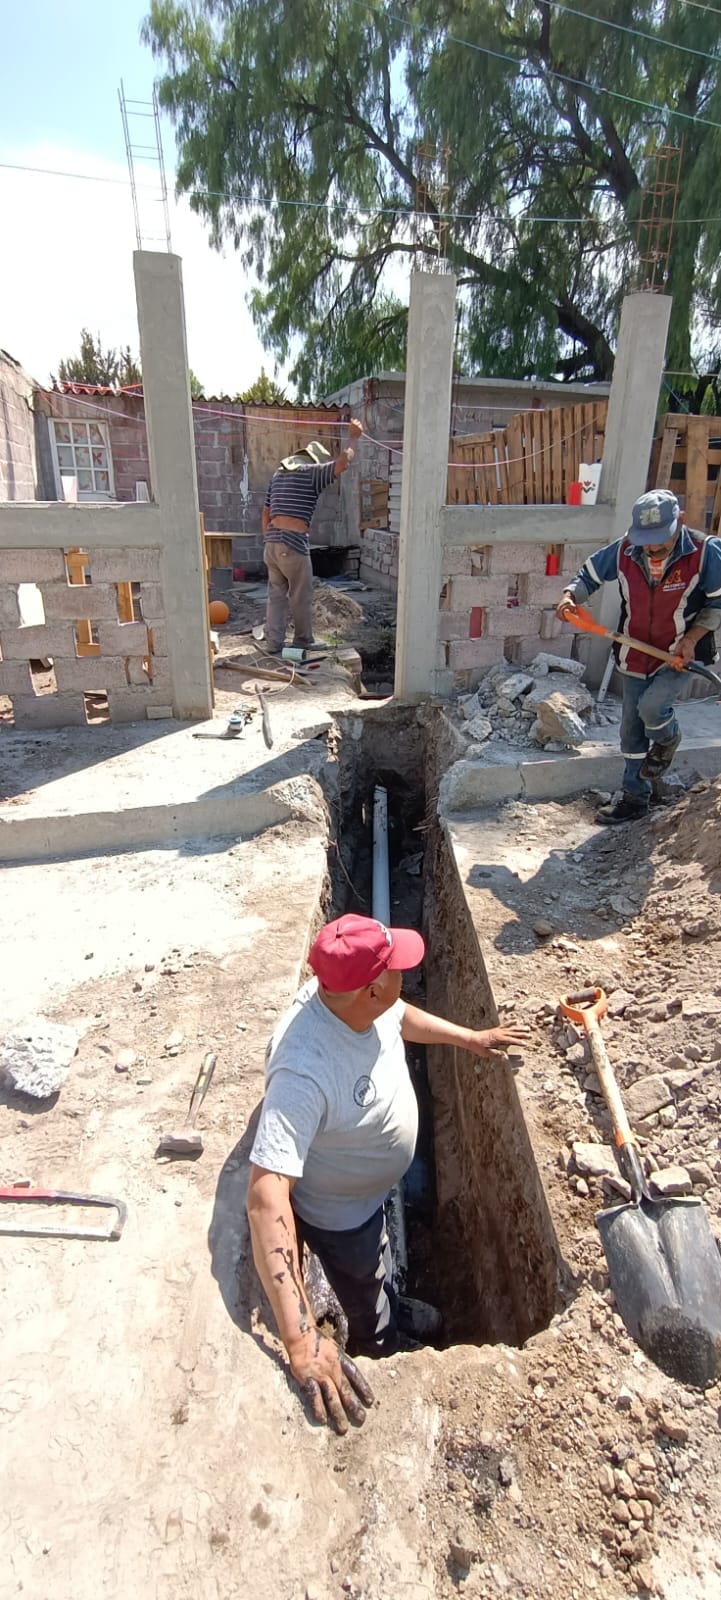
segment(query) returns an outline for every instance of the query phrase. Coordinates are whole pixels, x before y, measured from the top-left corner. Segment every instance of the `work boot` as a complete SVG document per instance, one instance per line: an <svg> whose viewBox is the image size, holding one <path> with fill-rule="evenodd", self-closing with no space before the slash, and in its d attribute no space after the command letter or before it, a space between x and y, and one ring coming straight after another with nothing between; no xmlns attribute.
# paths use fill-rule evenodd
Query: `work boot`
<svg viewBox="0 0 721 1600"><path fill-rule="evenodd" d="M639 770L639 777L650 780L657 778L668 769L681 742L681 734L679 731L670 741L653 743L646 757Z"/></svg>
<svg viewBox="0 0 721 1600"><path fill-rule="evenodd" d="M609 803L599 808L595 816L595 820L605 825L613 825L638 820L647 815L649 807L649 800L643 796L636 796L624 791Z"/></svg>
<svg viewBox="0 0 721 1600"><path fill-rule="evenodd" d="M443 1320L440 1311L429 1303L409 1296L399 1296L396 1315L399 1332L403 1335L409 1336L413 1340L421 1340L425 1343L429 1343L439 1338L442 1332Z"/></svg>

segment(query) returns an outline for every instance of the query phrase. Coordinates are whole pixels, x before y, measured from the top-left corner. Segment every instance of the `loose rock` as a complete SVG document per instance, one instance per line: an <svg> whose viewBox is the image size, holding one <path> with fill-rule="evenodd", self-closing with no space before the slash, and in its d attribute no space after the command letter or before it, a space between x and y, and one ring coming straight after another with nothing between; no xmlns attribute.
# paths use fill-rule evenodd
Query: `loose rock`
<svg viewBox="0 0 721 1600"><path fill-rule="evenodd" d="M675 1165L664 1170L656 1171L651 1175L650 1184L653 1192L662 1197L690 1195L693 1190L693 1184L689 1173L686 1169Z"/></svg>
<svg viewBox="0 0 721 1600"><path fill-rule="evenodd" d="M633 1126L643 1119L652 1115L671 1102L672 1095L664 1079L658 1074L651 1074L635 1082L624 1092L624 1099L629 1120Z"/></svg>

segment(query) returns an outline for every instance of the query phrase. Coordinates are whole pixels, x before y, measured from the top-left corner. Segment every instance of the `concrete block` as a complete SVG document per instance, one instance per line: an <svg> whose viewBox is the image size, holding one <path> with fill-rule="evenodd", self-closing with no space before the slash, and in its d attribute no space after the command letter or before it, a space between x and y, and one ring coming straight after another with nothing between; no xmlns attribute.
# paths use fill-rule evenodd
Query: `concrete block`
<svg viewBox="0 0 721 1600"><path fill-rule="evenodd" d="M149 654L148 631L146 623L105 623L101 622L98 629L101 655L110 657L117 656L127 657L132 655L141 656Z"/></svg>
<svg viewBox="0 0 721 1600"><path fill-rule="evenodd" d="M563 546L560 565L562 580L570 580L575 576L583 563L599 547L594 541L586 544L569 544Z"/></svg>
<svg viewBox="0 0 721 1600"><path fill-rule="evenodd" d="M548 648L547 644L539 635L520 638L514 638L512 647L507 654L513 665L526 666L530 664L538 654ZM570 634L554 638L552 642L552 654L570 658L573 652L574 635Z"/></svg>
<svg viewBox="0 0 721 1600"><path fill-rule="evenodd" d="M478 576L488 576L490 569L491 546L476 546L471 549L471 566L472 574Z"/></svg>
<svg viewBox="0 0 721 1600"><path fill-rule="evenodd" d="M538 639L540 635L541 617L541 609L518 606L514 607L505 607L488 610L486 617L486 633L489 638L500 639L507 637L525 637L531 635Z"/></svg>
<svg viewBox="0 0 721 1600"><path fill-rule="evenodd" d="M22 627L12 632L4 628L0 640L0 647L4 660L24 660L63 657L76 658L74 627L68 623L57 623L52 625Z"/></svg>
<svg viewBox="0 0 721 1600"><path fill-rule="evenodd" d="M438 642L437 649L436 664L437 670L445 671L448 666L448 645L443 642Z"/></svg>
<svg viewBox="0 0 721 1600"><path fill-rule="evenodd" d="M505 604L508 592L508 581L505 577L493 579L478 576L469 578L457 577L451 578L448 586L449 592L447 609L455 612L468 611L477 606L484 607Z"/></svg>
<svg viewBox="0 0 721 1600"><path fill-rule="evenodd" d="M455 640L463 640L469 638L469 610L458 611L439 611L439 622L438 637L440 641Z"/></svg>
<svg viewBox="0 0 721 1600"><path fill-rule="evenodd" d="M59 692L83 691L96 693L106 691L113 687L125 687L127 683L124 661L120 658L83 657L72 660L58 659L55 663L55 674Z"/></svg>
<svg viewBox="0 0 721 1600"><path fill-rule="evenodd" d="M481 638L479 639L450 642L448 648L448 666L454 671L492 665L501 660L502 652L502 640Z"/></svg>
<svg viewBox="0 0 721 1600"><path fill-rule="evenodd" d="M43 604L47 621L84 619L95 621L102 619L117 620L118 610L117 588L111 584L71 585L65 582L54 584L46 583L42 585Z"/></svg>
<svg viewBox="0 0 721 1600"><path fill-rule="evenodd" d="M534 574L522 574L519 585L519 600L522 605L530 605L551 608L555 608L561 597L563 586L563 582L560 575L539 577Z"/></svg>
<svg viewBox="0 0 721 1600"><path fill-rule="evenodd" d="M154 657L167 657L169 653L168 646L168 633L167 624L161 623L159 624L154 624L148 630L150 644L152 653Z"/></svg>
<svg viewBox="0 0 721 1600"><path fill-rule="evenodd" d="M140 602L143 620L147 623L152 623L164 619L165 613L162 584L144 581L141 585L140 594Z"/></svg>
<svg viewBox="0 0 721 1600"><path fill-rule="evenodd" d="M57 694L13 696L13 708L16 728L47 729L74 726L85 726L87 722L82 694Z"/></svg>
<svg viewBox="0 0 721 1600"><path fill-rule="evenodd" d="M66 570L64 554L61 549L48 549L30 548L21 550L15 549L0 549L0 583L37 582L66 579Z"/></svg>
<svg viewBox="0 0 721 1600"><path fill-rule="evenodd" d="M3 661L0 665L0 694L13 696L17 695L28 696L34 693L32 683L29 665L27 662Z"/></svg>
<svg viewBox="0 0 721 1600"><path fill-rule="evenodd" d="M5 625L11 627L18 626L20 622L20 614L18 597L16 587L0 587L0 626Z"/></svg>
<svg viewBox="0 0 721 1600"><path fill-rule="evenodd" d="M125 659L125 679L127 686L149 687L151 679L144 665L145 657L132 655Z"/></svg>
<svg viewBox="0 0 721 1600"><path fill-rule="evenodd" d="M146 720L161 720L172 719L174 714L172 705L148 705L146 708Z"/></svg>
<svg viewBox="0 0 721 1600"><path fill-rule="evenodd" d="M150 581L159 582L161 577L161 552L159 547L119 547L115 548L96 548L88 550L89 560L89 569L94 582L139 582Z"/></svg>
<svg viewBox="0 0 721 1600"><path fill-rule="evenodd" d="M513 575L528 573L534 574L540 577L545 575L546 559L546 542L500 542L490 545L489 570L492 577L503 573Z"/></svg>
<svg viewBox="0 0 721 1600"><path fill-rule="evenodd" d="M451 546L444 549L442 557L442 577L461 576L470 576L472 571L472 554L470 548L461 546L455 547Z"/></svg>
<svg viewBox="0 0 721 1600"><path fill-rule="evenodd" d="M505 799L519 797L523 791L521 772L517 766L459 760L449 769L441 780L439 791L438 811L440 815L474 810Z"/></svg>
<svg viewBox="0 0 721 1600"><path fill-rule="evenodd" d="M153 705L167 705L167 691L156 691L150 686L146 688L131 686L124 689L109 689L108 700L111 722L118 723L146 720L147 708Z"/></svg>

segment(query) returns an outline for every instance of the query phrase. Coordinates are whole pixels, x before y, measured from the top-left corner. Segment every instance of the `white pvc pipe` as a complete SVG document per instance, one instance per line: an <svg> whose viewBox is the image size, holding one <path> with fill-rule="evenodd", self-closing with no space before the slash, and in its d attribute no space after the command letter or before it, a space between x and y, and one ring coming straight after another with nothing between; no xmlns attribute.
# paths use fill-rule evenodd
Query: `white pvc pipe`
<svg viewBox="0 0 721 1600"><path fill-rule="evenodd" d="M378 786L374 789L373 810L373 836L372 905L372 916L387 927L391 923L388 839L388 811L387 792L385 788Z"/></svg>

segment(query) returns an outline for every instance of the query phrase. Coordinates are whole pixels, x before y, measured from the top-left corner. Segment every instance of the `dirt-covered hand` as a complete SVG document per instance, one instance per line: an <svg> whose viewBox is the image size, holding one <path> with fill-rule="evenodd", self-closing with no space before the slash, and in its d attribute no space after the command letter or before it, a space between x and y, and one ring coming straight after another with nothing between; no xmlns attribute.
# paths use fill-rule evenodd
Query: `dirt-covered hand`
<svg viewBox="0 0 721 1600"><path fill-rule="evenodd" d="M333 1339L322 1335L318 1329L312 1327L288 1350L292 1373L307 1397L314 1420L320 1424L331 1422L340 1435L348 1431L349 1421L360 1427L365 1420L365 1409L373 1405L374 1397L372 1390L355 1364L339 1347Z"/></svg>
<svg viewBox="0 0 721 1600"><path fill-rule="evenodd" d="M563 621L565 620L572 621L576 606L573 595L569 592L564 592L556 608L556 615L559 620Z"/></svg>
<svg viewBox="0 0 721 1600"><path fill-rule="evenodd" d="M349 438L357 438L363 435L363 425L356 419L352 419L349 425L348 432Z"/></svg>
<svg viewBox="0 0 721 1600"><path fill-rule="evenodd" d="M522 1045L527 1042L530 1036L530 1029L523 1025L512 1024L508 1026L501 1026L475 1032L468 1041L468 1049L473 1053L479 1056L487 1056L499 1051L504 1052L510 1047Z"/></svg>
<svg viewBox="0 0 721 1600"><path fill-rule="evenodd" d="M695 659L696 641L690 636L686 635L680 639L671 652L684 666Z"/></svg>

